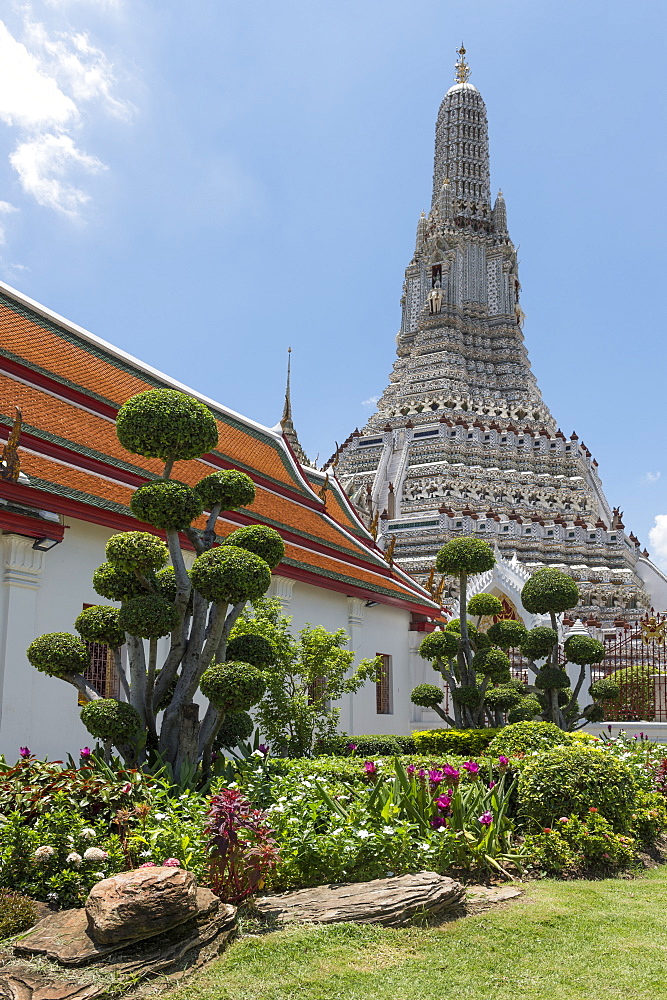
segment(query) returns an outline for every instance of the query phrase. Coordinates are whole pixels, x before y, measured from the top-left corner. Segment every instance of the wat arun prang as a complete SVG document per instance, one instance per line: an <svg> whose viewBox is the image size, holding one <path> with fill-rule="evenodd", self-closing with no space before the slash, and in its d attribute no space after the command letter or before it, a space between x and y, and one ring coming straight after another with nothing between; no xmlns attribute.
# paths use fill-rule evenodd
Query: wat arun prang
<svg viewBox="0 0 667 1000"><path fill-rule="evenodd" d="M625 534L621 510L609 507L593 456L576 434L565 437L544 402L525 351L516 250L508 233L505 203L501 191L491 205L487 118L484 100L470 81L463 46L456 67L456 82L444 97L437 117L432 203L429 215L419 218L414 255L406 270L396 360L388 386L362 432L356 431L337 452L335 470L350 496L378 532L378 540L406 570L453 606L457 595L432 575L436 551L449 539L469 534L497 545L500 557L495 579L478 582L516 604L522 582L540 566L557 566L577 579L583 602L575 614L605 627L620 619L633 620L651 606L664 611L667 582L633 534Z"/></svg>

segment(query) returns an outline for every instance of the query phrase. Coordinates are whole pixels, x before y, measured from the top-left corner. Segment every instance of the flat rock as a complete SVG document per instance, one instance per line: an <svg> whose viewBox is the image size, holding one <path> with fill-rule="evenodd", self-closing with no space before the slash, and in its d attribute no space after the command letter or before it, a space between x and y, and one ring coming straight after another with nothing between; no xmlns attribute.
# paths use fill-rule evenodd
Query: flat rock
<svg viewBox="0 0 667 1000"><path fill-rule="evenodd" d="M257 908L263 915L285 921L298 921L318 923L353 922L398 926L407 924L418 914L436 915L459 906L465 901L465 888L458 882L432 872L420 873L375 880L363 883L326 885L294 892L263 897L256 901Z"/></svg>
<svg viewBox="0 0 667 1000"><path fill-rule="evenodd" d="M106 945L98 943L91 935L87 910L82 908L51 913L37 924L27 935L15 942L13 949L16 955L42 955L66 966L82 966L129 947L128 940ZM235 908L221 904L217 897L207 889L196 889L195 900L195 912L187 926L180 924L172 936L176 939L195 941L202 925L219 930L235 916ZM146 946L153 944L146 939ZM182 926L182 934L177 933Z"/></svg>
<svg viewBox="0 0 667 1000"><path fill-rule="evenodd" d="M19 965L0 968L0 1000L92 1000L100 995L102 991L99 985L90 983L83 984L73 980L55 980L46 972L36 973L31 967Z"/></svg>
<svg viewBox="0 0 667 1000"><path fill-rule="evenodd" d="M482 886L476 886L468 891L467 896L473 902L478 903L499 903L522 895L522 890L514 886L494 886L490 887Z"/></svg>
<svg viewBox="0 0 667 1000"><path fill-rule="evenodd" d="M85 904L90 935L99 945L113 945L146 938L170 929L193 918L197 910L195 877L193 873L179 868L159 866L120 873L97 883L91 890Z"/></svg>

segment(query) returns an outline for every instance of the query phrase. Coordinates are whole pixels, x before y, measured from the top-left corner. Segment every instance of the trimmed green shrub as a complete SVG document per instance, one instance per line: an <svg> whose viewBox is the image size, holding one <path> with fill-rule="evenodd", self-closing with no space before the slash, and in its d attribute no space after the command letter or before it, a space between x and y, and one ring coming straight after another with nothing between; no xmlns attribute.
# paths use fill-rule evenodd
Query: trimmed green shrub
<svg viewBox="0 0 667 1000"><path fill-rule="evenodd" d="M413 735L416 751L421 754L450 754L465 757L474 757L488 754L490 745L500 730L491 728L477 730L469 729L435 729L414 732Z"/></svg>
<svg viewBox="0 0 667 1000"><path fill-rule="evenodd" d="M578 665L597 664L603 661L605 655L605 648L603 644L597 640L589 636L579 635L572 635L565 640L564 647L568 660Z"/></svg>
<svg viewBox="0 0 667 1000"><path fill-rule="evenodd" d="M494 756L517 756L522 754L548 750L559 745L570 746L573 742L573 737L552 723L537 721L521 721L504 727L489 745L489 755Z"/></svg>
<svg viewBox="0 0 667 1000"><path fill-rule="evenodd" d="M261 558L274 570L284 558L285 548L283 540L276 530L267 526L259 525L250 525L235 530L226 537L222 544L239 547L253 553Z"/></svg>
<svg viewBox="0 0 667 1000"><path fill-rule="evenodd" d="M509 724L514 724L526 721L531 721L542 712L542 706L535 696L530 695L521 698L518 704L509 711L507 718Z"/></svg>
<svg viewBox="0 0 667 1000"><path fill-rule="evenodd" d="M493 646L492 648L475 654L473 661L473 667L477 672L489 677L495 683L503 683L509 681L511 677L511 666L509 658L504 651Z"/></svg>
<svg viewBox="0 0 667 1000"><path fill-rule="evenodd" d="M585 707L583 713L584 718L589 722L593 723L602 722L606 716L602 705L595 703Z"/></svg>
<svg viewBox="0 0 667 1000"><path fill-rule="evenodd" d="M105 742L109 741L116 745L126 743L130 743L137 738L142 727L141 719L135 709L128 703L109 698L90 701L81 708L80 717L85 727L92 736Z"/></svg>
<svg viewBox="0 0 667 1000"><path fill-rule="evenodd" d="M316 745L316 752L318 756L329 755L348 757L354 754L355 760L360 761L369 758L407 754L415 752L415 742L412 736L388 734L368 735L360 735L334 734L336 735L319 740Z"/></svg>
<svg viewBox="0 0 667 1000"><path fill-rule="evenodd" d="M116 432L121 445L132 453L164 460L183 460L196 458L216 447L218 440L217 424L214 416L205 404L177 390L162 388L143 392L129 399L119 410L116 422Z"/></svg>
<svg viewBox="0 0 667 1000"><path fill-rule="evenodd" d="M79 614L75 621L75 627L85 642L103 643L115 648L119 647L125 643L125 633L119 623L119 610L111 606L104 606L100 605L87 607Z"/></svg>
<svg viewBox="0 0 667 1000"><path fill-rule="evenodd" d="M210 550L197 557L190 573L193 586L206 600L217 603L224 602L235 604L259 598L268 590L271 582L271 570L266 561L253 553L233 545L224 545Z"/></svg>
<svg viewBox="0 0 667 1000"><path fill-rule="evenodd" d="M134 531L117 534L109 539L106 546L106 554L108 562L117 569L131 573L135 571L143 574L160 569L168 562L168 549L164 542L154 535L147 532Z"/></svg>
<svg viewBox="0 0 667 1000"><path fill-rule="evenodd" d="M620 692L620 685L610 677L606 677L593 682L589 687L589 693L594 700L601 701L615 700L619 698Z"/></svg>
<svg viewBox="0 0 667 1000"><path fill-rule="evenodd" d="M234 749L242 742L249 739L253 734L255 726L253 720L246 712L240 711L226 713L215 742L215 746L227 749Z"/></svg>
<svg viewBox="0 0 667 1000"><path fill-rule="evenodd" d="M445 628L445 632L452 632L460 636L461 623L459 618L449 620ZM468 621L468 633L471 640L476 641L477 636L480 634L476 626L470 621Z"/></svg>
<svg viewBox="0 0 667 1000"><path fill-rule="evenodd" d="M555 630L545 626L538 626L528 631L520 645L520 649L523 655L528 659L533 661L541 659L548 656L551 652L558 639L558 635Z"/></svg>
<svg viewBox="0 0 667 1000"><path fill-rule="evenodd" d="M80 638L69 633L48 633L36 638L27 649L27 657L32 666L38 670L51 676L63 678L75 674L83 673L88 667L90 660L89 653L85 643Z"/></svg>
<svg viewBox="0 0 667 1000"><path fill-rule="evenodd" d="M522 695L513 688L505 684L496 687L488 688L485 697L485 705L493 711L497 711L506 712L518 706L522 700Z"/></svg>
<svg viewBox="0 0 667 1000"><path fill-rule="evenodd" d="M546 690L551 688L564 689L568 688L570 684L569 678L567 673L564 669L557 667L543 666L536 675L534 683L537 688L541 690Z"/></svg>
<svg viewBox="0 0 667 1000"><path fill-rule="evenodd" d="M424 660L432 661L437 659L446 660L450 657L456 656L459 648L459 639L453 634L451 630L434 631L427 635L421 642L419 648L419 654Z"/></svg>
<svg viewBox="0 0 667 1000"><path fill-rule="evenodd" d="M619 832L627 831L636 801L637 789L632 769L605 749L578 745L574 742L568 746L559 746L540 753L525 763L521 770L518 789L519 810L526 820L532 820L541 826L552 826L559 816L577 816L583 819L590 810L597 810Z"/></svg>
<svg viewBox="0 0 667 1000"><path fill-rule="evenodd" d="M239 635L231 639L227 645L225 655L227 661L238 661L250 664L261 669L265 669L274 664L276 660L276 652L272 643L262 636L247 633Z"/></svg>
<svg viewBox="0 0 667 1000"><path fill-rule="evenodd" d="M202 514L203 508L201 500L191 487L184 483L176 480L155 480L142 485L133 494L130 503L131 511L137 519L164 530L181 530L189 526L191 522Z"/></svg>
<svg viewBox="0 0 667 1000"><path fill-rule="evenodd" d="M451 693L452 700L461 705L471 708L476 708L481 704L482 696L480 689L475 685L463 685L452 690Z"/></svg>
<svg viewBox="0 0 667 1000"><path fill-rule="evenodd" d="M514 620L502 620L491 625L487 632L489 639L496 645L505 650L513 648L519 647L526 637L529 632L522 623Z"/></svg>
<svg viewBox="0 0 667 1000"><path fill-rule="evenodd" d="M215 505L220 504L222 511L229 511L248 506L255 500L256 492L252 479L245 473L235 470L224 470L210 474L193 487L205 507L209 512Z"/></svg>
<svg viewBox="0 0 667 1000"><path fill-rule="evenodd" d="M469 537L450 539L441 549L436 556L436 568L439 573L456 576L460 574L475 575L492 569L496 561L493 551L488 543L480 539Z"/></svg>
<svg viewBox="0 0 667 1000"><path fill-rule="evenodd" d="M243 662L229 662L210 667L202 674L200 688L205 697L220 709L226 712L245 712L259 702L265 693L266 685L263 673L255 667Z"/></svg>
<svg viewBox="0 0 667 1000"><path fill-rule="evenodd" d="M501 614L503 608L501 600L493 595L485 593L479 593L470 598L467 609L468 614L470 614L481 617L488 616L493 616Z"/></svg>
<svg viewBox="0 0 667 1000"><path fill-rule="evenodd" d="M0 888L0 940L10 938L27 930L33 926L39 918L38 911L34 901L8 888Z"/></svg>
<svg viewBox="0 0 667 1000"><path fill-rule="evenodd" d="M521 593L521 603L526 610L532 613L542 614L551 612L559 613L576 606L579 599L578 587L572 578L559 570L547 567L539 570L526 582Z"/></svg>
<svg viewBox="0 0 667 1000"><path fill-rule="evenodd" d="M159 595L150 594L133 598L124 603L119 613L119 624L130 635L148 639L157 639L167 635L175 628L179 621L178 614L174 606Z"/></svg>
<svg viewBox="0 0 667 1000"><path fill-rule="evenodd" d="M160 595L171 604L176 600L177 588L174 566L168 566L157 572L155 576Z"/></svg>
<svg viewBox="0 0 667 1000"><path fill-rule="evenodd" d="M411 696L411 702L416 705L427 708L440 704L444 698L444 691L435 685L424 683L416 686L412 691Z"/></svg>
<svg viewBox="0 0 667 1000"><path fill-rule="evenodd" d="M667 829L667 804L663 795L657 792L650 792L639 790L636 796L631 817L632 831L645 845L652 845Z"/></svg>
<svg viewBox="0 0 667 1000"><path fill-rule="evenodd" d="M655 716L655 683L653 679L654 674L665 674L665 670L660 670L648 664L638 664L627 667L623 667L611 673L607 679L613 681L619 685L619 697L607 703L605 707L606 714L609 719L645 720L652 721Z"/></svg>
<svg viewBox="0 0 667 1000"><path fill-rule="evenodd" d="M137 578L134 572L127 571L119 569L106 561L94 571L92 581L94 590L101 596L110 600L121 602L131 597L139 596L146 593L145 589Z"/></svg>

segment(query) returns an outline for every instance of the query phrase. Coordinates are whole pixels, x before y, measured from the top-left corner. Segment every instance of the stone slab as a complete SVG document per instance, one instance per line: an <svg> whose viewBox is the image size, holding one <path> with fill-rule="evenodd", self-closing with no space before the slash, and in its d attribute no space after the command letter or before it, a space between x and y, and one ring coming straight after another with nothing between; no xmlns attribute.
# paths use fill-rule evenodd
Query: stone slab
<svg viewBox="0 0 667 1000"><path fill-rule="evenodd" d="M283 921L298 921L318 923L351 922L378 924L388 926L400 926L410 923L415 916L425 913L434 916L462 905L465 901L465 888L458 882L432 872L420 873L350 884L333 884L260 898L256 902L256 907L264 916Z"/></svg>
<svg viewBox="0 0 667 1000"><path fill-rule="evenodd" d="M196 881L193 872L165 865L126 871L102 880L93 886L85 903L91 937L101 945L114 945L118 943L144 939L168 930L193 918L196 912Z"/></svg>

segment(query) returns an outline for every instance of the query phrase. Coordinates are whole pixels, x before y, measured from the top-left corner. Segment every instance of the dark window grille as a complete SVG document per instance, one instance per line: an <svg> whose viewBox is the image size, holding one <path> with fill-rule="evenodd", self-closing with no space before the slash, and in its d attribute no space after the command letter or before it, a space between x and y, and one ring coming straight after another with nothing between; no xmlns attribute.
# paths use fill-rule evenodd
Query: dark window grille
<svg viewBox="0 0 667 1000"><path fill-rule="evenodd" d="M311 704L324 698L326 691L326 677L317 677L308 686L308 702Z"/></svg>
<svg viewBox="0 0 667 1000"><path fill-rule="evenodd" d="M391 656L388 654L376 654L380 660L381 664L376 685L376 714L392 714L392 671Z"/></svg>
<svg viewBox="0 0 667 1000"><path fill-rule="evenodd" d="M86 643L90 658L90 663L84 674L87 681L105 698L119 698L120 684L114 661L112 649L107 644L95 642ZM79 699L80 704L86 703L80 694ZM84 609L92 605L83 604Z"/></svg>

